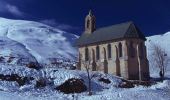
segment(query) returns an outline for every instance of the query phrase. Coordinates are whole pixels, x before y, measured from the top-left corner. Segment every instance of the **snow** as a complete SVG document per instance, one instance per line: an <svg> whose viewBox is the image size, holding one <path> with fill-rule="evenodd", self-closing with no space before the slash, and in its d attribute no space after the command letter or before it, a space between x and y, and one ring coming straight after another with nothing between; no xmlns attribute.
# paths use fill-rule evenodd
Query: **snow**
<svg viewBox="0 0 170 100"><path fill-rule="evenodd" d="M0 90L7 91L17 91L19 88L19 86L17 82L12 82L4 81L0 81Z"/></svg>
<svg viewBox="0 0 170 100"><path fill-rule="evenodd" d="M1 94L0 99L1 100L14 100L14 96L15 98L15 100L29 100L24 98L25 97L16 96L16 95L12 93L4 92L0 91L0 96Z"/></svg>
<svg viewBox="0 0 170 100"><path fill-rule="evenodd" d="M30 76L32 73L32 77L40 77L50 79L54 79L52 83L54 84L49 84L45 87L40 89L35 88L35 84L31 83L20 87L18 83L14 82L0 81L0 100L10 100L13 96L13 100L49 100L47 99L55 100L53 99L62 100L73 100L73 98L79 100L128 100L133 98L133 100L152 100L150 99L157 100L170 100L170 80L165 80L149 87L139 86L134 87L129 89L125 88L119 88L118 86L122 81L121 79L115 76L109 74L105 74L100 72L94 72L90 74L95 74L94 78L92 80L92 90L93 94L92 96L88 96L86 91L82 93L69 94L65 94L54 89L55 87L60 85L67 80L71 78L74 78L83 79L87 87L88 85L87 74L85 71L71 70L62 69L50 68L46 68L39 70L41 71L35 71L37 70L27 68L23 66L18 66L4 65L1 69L0 73L7 74L11 74L16 72L18 74L22 76ZM104 78L109 79L112 83L108 84L98 81L101 77Z"/></svg>
<svg viewBox="0 0 170 100"><path fill-rule="evenodd" d="M1 64L0 67L0 73L4 75L9 75L16 74L20 76L27 77L32 77L37 78L41 75L40 72L34 69L31 69L24 66L20 66L12 65Z"/></svg>
<svg viewBox="0 0 170 100"><path fill-rule="evenodd" d="M76 73L72 73L69 71L65 71L67 70L61 71L62 70L59 71L54 74L52 72L51 77L55 77L54 84L56 86L58 86L65 82L66 80L74 78L79 79L81 79L79 75L77 74L76 76Z"/></svg>
<svg viewBox="0 0 170 100"><path fill-rule="evenodd" d="M73 44L78 37L78 36L54 28L37 22L20 20L13 20L2 18L0 18L0 47L1 49L4 48L2 53L1 51L0 54L2 55L6 55L20 56L24 56L25 58L37 60L40 63L50 63L49 59L51 58L55 58L66 59L75 60L76 58L77 52L76 48L73 47Z"/></svg>
<svg viewBox="0 0 170 100"><path fill-rule="evenodd" d="M121 82L122 84L122 79L113 75L109 74L105 74L101 72L91 72L91 75L95 75L92 81L92 96L88 96L88 91L82 92L83 93L65 94L54 89L54 88L62 84L69 79L74 78L78 79L82 79L86 86L88 86L87 72L83 71L73 70L64 69L67 67L61 65L61 68L56 68L48 66L38 70L28 68L23 65L17 65L19 58L25 58L25 62L32 61L37 61L40 63L47 63L56 61L60 63L66 61L65 64L74 63L71 61L67 63L67 60L76 60L77 54L77 49L73 45L78 36L71 34L65 32L37 22L18 20L13 20L2 18L0 18L0 56L4 57L4 61L0 63L0 74L7 75L16 74L23 77L31 77L35 78L31 82L21 86L15 81L11 82L5 81L0 80L0 100L50 100L48 99L55 100L132 100L170 100L170 65L166 75L166 79L162 82L158 82L153 85L148 87L139 85L132 88L122 88L118 87ZM168 46L170 45L169 39L170 37L170 32L166 33L166 34L147 37L146 46L147 46L149 62L152 60L152 51L150 48L152 44L156 42L162 46L166 51L169 56L170 54L170 50ZM40 79L44 79L48 83L46 87L40 88L36 88L35 85L36 81ZM158 69L151 64L150 65L150 69L151 77L156 78L158 77ZM100 78L110 79L111 83L109 84L99 81ZM6 64L12 56L12 62Z"/></svg>
<svg viewBox="0 0 170 100"><path fill-rule="evenodd" d="M153 44L157 44L161 46L165 51L170 58L170 48L169 50L170 42L169 43L170 36L170 32L167 32L167 33L160 35L156 35L148 37L147 38L146 45L147 47L148 59L150 62L150 68L151 76L156 77L158 77L159 74L156 74L160 71L158 71L159 69L154 66L152 62L153 62L152 59L152 48L151 48ZM170 76L170 64L168 64L167 69L167 71L166 76Z"/></svg>

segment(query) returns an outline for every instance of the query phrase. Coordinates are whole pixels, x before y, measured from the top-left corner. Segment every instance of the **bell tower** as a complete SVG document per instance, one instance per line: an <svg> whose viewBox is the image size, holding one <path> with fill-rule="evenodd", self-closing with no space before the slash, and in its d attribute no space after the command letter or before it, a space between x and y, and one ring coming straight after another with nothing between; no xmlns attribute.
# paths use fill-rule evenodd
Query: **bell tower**
<svg viewBox="0 0 170 100"><path fill-rule="evenodd" d="M91 10L90 10L88 15L86 16L85 21L85 33L91 34L92 33L96 30L96 19L94 15L93 15Z"/></svg>

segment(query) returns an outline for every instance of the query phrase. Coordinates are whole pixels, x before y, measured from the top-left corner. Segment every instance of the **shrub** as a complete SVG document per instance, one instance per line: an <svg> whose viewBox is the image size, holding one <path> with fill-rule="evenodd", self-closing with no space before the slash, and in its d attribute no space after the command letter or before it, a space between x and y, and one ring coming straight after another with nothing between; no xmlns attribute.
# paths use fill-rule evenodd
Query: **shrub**
<svg viewBox="0 0 170 100"><path fill-rule="evenodd" d="M40 80L36 81L36 88L46 87L44 86L46 86L46 82L45 79L38 79Z"/></svg>
<svg viewBox="0 0 170 100"><path fill-rule="evenodd" d="M29 68L38 69L39 68L39 64L36 62L29 62L29 63L25 65Z"/></svg>
<svg viewBox="0 0 170 100"><path fill-rule="evenodd" d="M100 78L99 81L107 84L111 83L112 82L108 79L104 78Z"/></svg>
<svg viewBox="0 0 170 100"><path fill-rule="evenodd" d="M5 58L1 56L0 58L0 62L3 62Z"/></svg>
<svg viewBox="0 0 170 100"><path fill-rule="evenodd" d="M8 57L10 58L6 61L9 63L11 63L15 57Z"/></svg>
<svg viewBox="0 0 170 100"><path fill-rule="evenodd" d="M15 81L20 85L18 86L22 86L26 84L26 82L28 82L29 81L27 77L21 77L16 74L8 75L6 75L0 74L0 79L4 81Z"/></svg>
<svg viewBox="0 0 170 100"><path fill-rule="evenodd" d="M87 87L86 86L81 79L77 79L73 78L66 81L66 82L61 85L57 87L56 86L56 90L58 90L67 94L72 93L80 93L87 90Z"/></svg>
<svg viewBox="0 0 170 100"><path fill-rule="evenodd" d="M123 88L133 88L134 86L135 85L131 82L125 81L127 82L122 82L121 85L120 83L118 87Z"/></svg>

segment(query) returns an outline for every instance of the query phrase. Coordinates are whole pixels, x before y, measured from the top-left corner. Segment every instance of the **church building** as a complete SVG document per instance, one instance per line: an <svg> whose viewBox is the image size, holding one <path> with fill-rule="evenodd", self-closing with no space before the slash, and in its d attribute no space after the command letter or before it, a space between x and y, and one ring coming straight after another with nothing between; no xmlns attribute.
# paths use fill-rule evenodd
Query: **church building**
<svg viewBox="0 0 170 100"><path fill-rule="evenodd" d="M77 41L77 43L79 54L79 61L77 65L77 69L81 70L85 70L85 66L88 62L92 71L101 71L101 72L113 74L125 78L123 79L134 80L148 80L150 76L149 73L149 61L148 63L146 48L145 43L146 39L144 35L139 29L133 22L127 22L109 26L97 29L96 28L96 18L92 13L91 10L87 16L86 15L85 22L85 30Z"/></svg>

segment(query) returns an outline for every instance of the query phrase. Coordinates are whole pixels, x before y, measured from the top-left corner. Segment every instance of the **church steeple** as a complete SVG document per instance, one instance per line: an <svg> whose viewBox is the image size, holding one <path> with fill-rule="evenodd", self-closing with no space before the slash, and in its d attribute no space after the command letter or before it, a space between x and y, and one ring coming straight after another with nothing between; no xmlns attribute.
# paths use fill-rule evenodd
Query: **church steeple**
<svg viewBox="0 0 170 100"><path fill-rule="evenodd" d="M85 21L85 33L89 33L87 34L93 33L96 29L96 19L92 12L92 10L90 10L88 15L86 16Z"/></svg>

